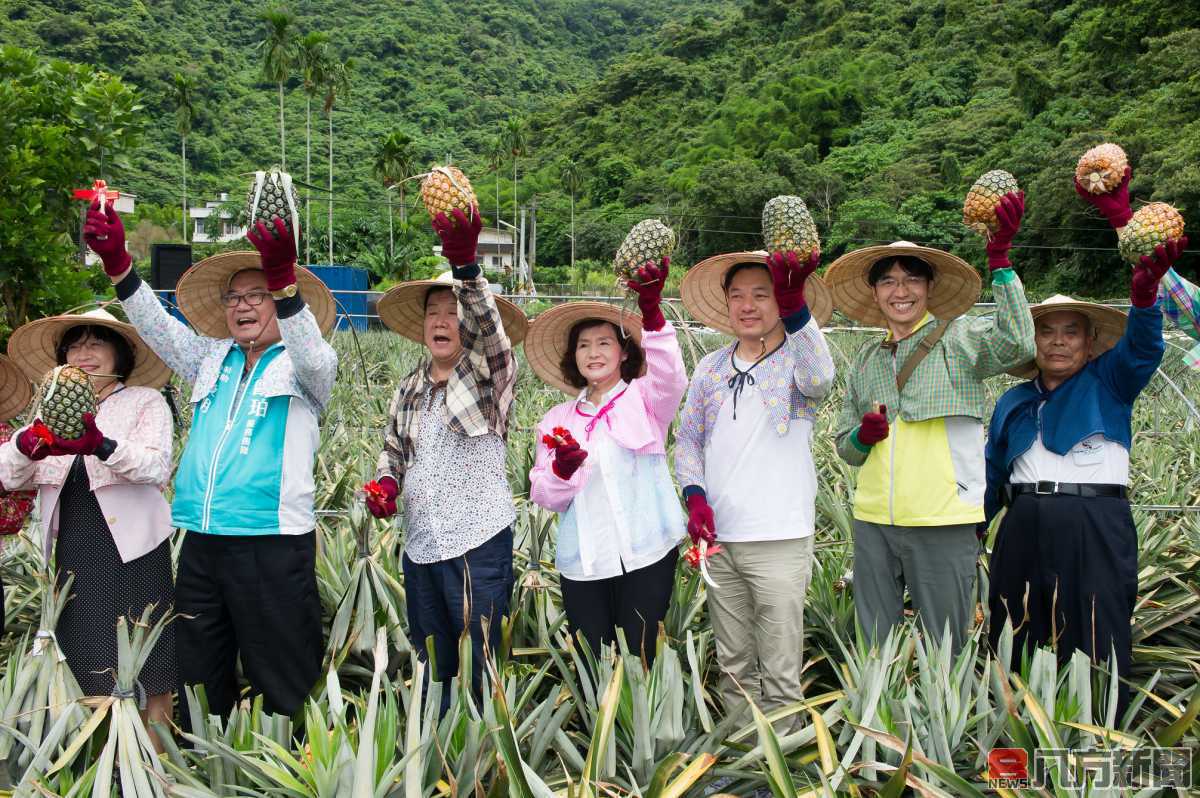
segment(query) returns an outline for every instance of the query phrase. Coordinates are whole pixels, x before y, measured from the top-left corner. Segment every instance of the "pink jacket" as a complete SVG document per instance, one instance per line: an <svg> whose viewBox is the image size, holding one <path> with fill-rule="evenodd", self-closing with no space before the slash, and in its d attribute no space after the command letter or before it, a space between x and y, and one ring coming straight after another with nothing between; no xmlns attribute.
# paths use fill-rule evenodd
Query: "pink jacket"
<svg viewBox="0 0 1200 798"><path fill-rule="evenodd" d="M89 482L109 526L122 561L129 562L150 552L172 534L170 508L163 494L171 475L173 423L166 401L158 391L148 387L130 386L115 392L99 405L96 418L97 428L107 437L117 442L116 448L106 462L92 455L84 458ZM39 493L39 510L46 556L50 556L58 528L58 498L73 460L70 456L48 457L35 463L17 450L15 437L0 447L0 483L10 490L36 487Z"/></svg>
<svg viewBox="0 0 1200 798"><path fill-rule="evenodd" d="M646 374L632 381L625 392L599 423L605 424L614 443L639 455L665 454L666 435L689 383L674 328L668 323L660 331L645 331L640 342L645 355ZM582 448L588 449L587 426L592 419L576 412L577 398L559 404L547 412L538 425L535 464L530 474L531 483L530 500L552 511L563 512L569 507L576 494L586 485L592 469L592 463L587 459L569 480L563 481L552 470L552 454L540 438L560 426L569 429Z"/></svg>

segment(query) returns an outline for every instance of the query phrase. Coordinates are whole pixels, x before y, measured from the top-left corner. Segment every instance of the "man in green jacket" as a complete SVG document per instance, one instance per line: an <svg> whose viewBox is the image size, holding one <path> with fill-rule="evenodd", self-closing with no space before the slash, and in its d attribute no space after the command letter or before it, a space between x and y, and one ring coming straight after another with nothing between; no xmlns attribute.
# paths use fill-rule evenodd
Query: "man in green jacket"
<svg viewBox="0 0 1200 798"><path fill-rule="evenodd" d="M849 368L846 399L835 430L837 450L845 461L860 468L854 500L854 588L857 620L869 639L877 641L902 619L906 586L923 625L939 639L947 627L956 653L973 623L975 569L979 548L976 527L984 518L984 380L1028 361L1034 354L1033 326L1022 286L1006 257L1023 215L1023 195L1008 194L997 209L999 225L987 248L996 308L995 316L960 318L977 301L981 282L976 270L950 253L902 242L855 251L839 258L825 276L840 311L861 324L886 327L885 339L864 345Z"/></svg>

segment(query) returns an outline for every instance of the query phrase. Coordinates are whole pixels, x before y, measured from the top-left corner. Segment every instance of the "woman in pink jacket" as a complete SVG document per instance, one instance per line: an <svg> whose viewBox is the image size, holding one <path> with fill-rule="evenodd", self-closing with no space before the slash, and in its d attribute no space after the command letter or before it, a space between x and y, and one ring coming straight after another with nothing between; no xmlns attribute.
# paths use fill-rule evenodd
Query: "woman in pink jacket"
<svg viewBox="0 0 1200 798"><path fill-rule="evenodd" d="M531 501L560 514L556 557L564 606L572 635L582 634L593 652L613 643L619 628L631 650L653 660L658 626L666 614L672 592L679 544L686 526L668 468L665 447L668 432L688 383L675 331L661 313L661 292L669 271L666 258L660 265L646 264L628 286L637 293L641 317L603 303L583 302L560 305L536 317L525 341L527 360L540 379L573 397L551 409L539 423L536 461L531 473Z"/></svg>
<svg viewBox="0 0 1200 798"><path fill-rule="evenodd" d="M47 561L53 552L59 586L73 572L72 597L63 610L56 631L57 641L85 695L110 696L117 662L116 622L122 615L137 621L151 603L155 606L154 621L170 610L174 598L169 537L172 531L169 507L162 493L171 475L173 422L168 406L158 389L171 377L166 365L143 344L133 328L100 310L78 315L52 317L28 323L14 332L8 344L9 354L31 379L39 379L55 365L74 365L89 374L99 402L95 416L84 414L85 432L76 440L65 440L36 425L27 426L0 447L0 483L10 489L36 487ZM169 721L177 682L173 624L168 626L141 671L139 681L146 694L146 720Z"/></svg>

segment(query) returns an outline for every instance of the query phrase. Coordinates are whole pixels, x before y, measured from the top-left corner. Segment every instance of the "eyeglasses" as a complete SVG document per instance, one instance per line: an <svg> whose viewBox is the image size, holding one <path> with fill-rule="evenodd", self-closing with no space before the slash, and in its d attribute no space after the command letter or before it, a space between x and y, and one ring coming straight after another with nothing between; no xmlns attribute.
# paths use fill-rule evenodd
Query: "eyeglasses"
<svg viewBox="0 0 1200 798"><path fill-rule="evenodd" d="M906 275L903 279L903 284L910 289L916 288L927 284L927 278L913 275ZM894 277L888 276L879 279L876 283L876 287L882 288L886 290L891 290L896 288L901 282Z"/></svg>
<svg viewBox="0 0 1200 798"><path fill-rule="evenodd" d="M251 307L256 307L261 305L270 294L264 291L251 291L244 294L231 293L226 293L221 296L222 301L226 308L235 308L244 300L247 305Z"/></svg>

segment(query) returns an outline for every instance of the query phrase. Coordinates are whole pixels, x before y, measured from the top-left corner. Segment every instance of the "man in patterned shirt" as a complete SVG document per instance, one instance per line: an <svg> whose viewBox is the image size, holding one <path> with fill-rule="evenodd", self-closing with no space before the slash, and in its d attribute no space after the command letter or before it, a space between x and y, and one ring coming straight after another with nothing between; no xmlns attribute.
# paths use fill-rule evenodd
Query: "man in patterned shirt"
<svg viewBox="0 0 1200 798"><path fill-rule="evenodd" d="M487 650L499 642L501 617L506 613L513 580L512 565L514 506L506 474L506 431L517 373L512 347L524 335L525 319L519 308L492 296L475 255L481 223L477 208L471 208L470 216L455 208L453 222L441 213L432 222L443 243L443 255L449 260L453 281L415 281L396 286L379 302L379 316L390 328L426 346L430 357L401 382L394 395L376 477L379 489L368 495L368 506L375 517L389 517L397 512L396 498L403 496L407 537L402 562L406 586L408 622L413 645L425 656L427 638L431 638L437 673L430 676L444 682L459 672L458 642L465 628L472 637L471 686L479 695ZM442 693L442 711L449 707L449 690Z"/></svg>
<svg viewBox="0 0 1200 798"><path fill-rule="evenodd" d="M879 641L903 618L905 586L924 626L939 639L948 627L954 652L958 651L973 621L976 565L979 547L975 526L984 519L984 379L1030 361L1034 353L1033 326L1022 287L1007 257L1023 213L1023 194L1008 194L997 209L999 226L986 247L997 309L994 316L959 318L978 298L981 279L972 267L951 254L903 242L859 250L840 257L826 274L838 308L859 323L888 329L883 341L864 344L849 370L845 402L835 429L837 451L844 460L860 469L854 500L854 589L857 620L869 639Z"/></svg>

